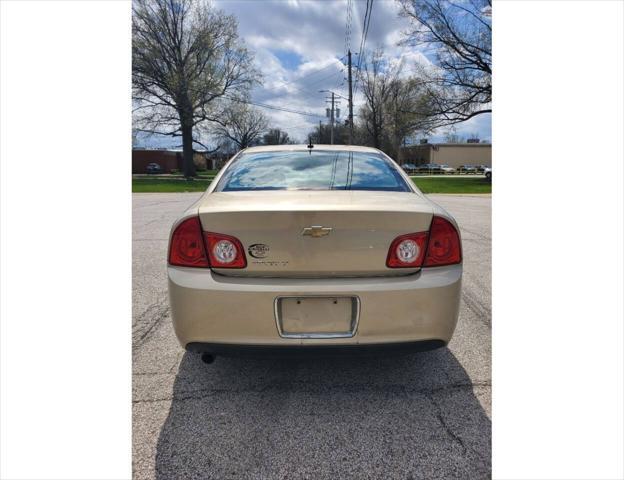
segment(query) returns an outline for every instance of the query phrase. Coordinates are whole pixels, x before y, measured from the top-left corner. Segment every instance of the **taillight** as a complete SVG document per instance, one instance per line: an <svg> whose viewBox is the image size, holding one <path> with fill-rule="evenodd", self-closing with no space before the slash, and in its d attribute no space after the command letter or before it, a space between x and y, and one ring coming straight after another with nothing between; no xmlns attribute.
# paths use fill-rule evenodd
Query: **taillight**
<svg viewBox="0 0 624 480"><path fill-rule="evenodd" d="M388 268L411 268L441 266L461 263L461 244L458 232L451 222L442 217L433 216L429 232L412 233L400 236L393 240L388 253L386 264Z"/></svg>
<svg viewBox="0 0 624 480"><path fill-rule="evenodd" d="M392 243L389 250L386 263L387 267L392 268L413 268L422 266L427 243L428 232L420 232L418 233L407 234L396 238Z"/></svg>
<svg viewBox="0 0 624 480"><path fill-rule="evenodd" d="M177 266L196 267L209 267L208 258L205 251L201 226L199 218L195 216L187 219L182 222L177 226L172 235L169 248L169 264Z"/></svg>
<svg viewBox="0 0 624 480"><path fill-rule="evenodd" d="M204 237L208 252L211 267L218 268L246 268L246 257L241 242L234 237L222 234L208 232L204 232Z"/></svg>
<svg viewBox="0 0 624 480"><path fill-rule="evenodd" d="M234 237L222 234L207 232L203 232L199 217L195 216L185 220L176 227L171 237L169 249L169 264L176 266L194 267L237 268L246 268L246 258L240 241Z"/></svg>
<svg viewBox="0 0 624 480"><path fill-rule="evenodd" d="M462 259L461 244L458 232L452 223L443 217L434 216L431 225L429 233L429 239L426 256L424 262L425 267L450 265L460 263Z"/></svg>

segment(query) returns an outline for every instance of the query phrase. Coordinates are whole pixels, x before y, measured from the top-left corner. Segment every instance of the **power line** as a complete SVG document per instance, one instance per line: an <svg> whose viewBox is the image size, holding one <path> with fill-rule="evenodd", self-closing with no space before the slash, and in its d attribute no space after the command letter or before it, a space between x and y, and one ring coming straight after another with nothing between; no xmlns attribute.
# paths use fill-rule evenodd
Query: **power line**
<svg viewBox="0 0 624 480"><path fill-rule="evenodd" d="M224 97L236 102L256 106L263 108L306 116L321 118L326 118L322 115L311 112L280 106L251 101L252 100L243 100L232 96L224 95ZM345 70L343 69L338 72L335 72L318 80L310 85L315 85L338 74L342 74ZM323 69L319 70L313 73L318 73L336 64L332 63ZM284 85L293 82L280 82ZM295 87L294 88L305 93L302 89ZM312 94L308 92L307 96L312 96Z"/></svg>
<svg viewBox="0 0 624 480"><path fill-rule="evenodd" d="M352 0L347 0L347 10L345 30L345 56L351 47L351 38L352 16Z"/></svg>
<svg viewBox="0 0 624 480"><path fill-rule="evenodd" d="M354 88L354 96L357 92L358 84L359 80L359 76L362 60L364 53L365 45L372 15L373 0L367 0L367 2L364 20L362 26L362 33L360 45L360 49L358 55L358 63L356 68L358 75L356 78Z"/></svg>
<svg viewBox="0 0 624 480"><path fill-rule="evenodd" d="M248 101L249 102L243 102L253 105L264 108L290 113L321 118L324 118L324 116L310 112L301 111L287 108L279 106L275 106L271 105Z"/></svg>
<svg viewBox="0 0 624 480"><path fill-rule="evenodd" d="M311 90L299 88L299 87L292 85L292 89L293 88L305 94L310 97L314 96L316 99L316 94L311 91ZM338 73L343 73L345 69L342 69L338 72L334 72L327 76L317 80L309 86L315 85L329 78L330 78ZM283 86L291 85L295 80L288 82L283 81L279 80L277 81ZM319 70L319 71L314 73L318 73L323 70ZM331 66L336 64L332 64ZM301 77L304 78L306 77Z"/></svg>
<svg viewBox="0 0 624 480"><path fill-rule="evenodd" d="M331 74L318 80L313 83L308 85L309 86L316 85L321 82L334 76L337 74L342 74L344 73L344 69L342 69L338 72L334 72Z"/></svg>
<svg viewBox="0 0 624 480"><path fill-rule="evenodd" d="M285 107L255 102L248 100L244 100L228 96L224 96L233 101L240 103L252 105L257 106L263 108L290 113L297 114L305 116L311 116L320 118L324 118L324 116L310 112L299 110L292 109Z"/></svg>
<svg viewBox="0 0 624 480"><path fill-rule="evenodd" d="M366 33L367 25L368 25L367 21L369 13L370 4L370 0L367 0L365 14L362 26L362 32L359 50L360 59L361 59L361 55L363 51L364 42L365 42ZM360 61L359 63L358 61L358 69L359 67Z"/></svg>
<svg viewBox="0 0 624 480"><path fill-rule="evenodd" d="M333 66L338 66L333 62L328 65L318 70L316 70L305 75L299 78L294 79L286 82L281 82L285 85L291 84L292 83L301 81L303 79L321 72ZM342 66L343 64L344 56L339 59L335 59L335 58L332 60L337 60Z"/></svg>
<svg viewBox="0 0 624 480"><path fill-rule="evenodd" d="M344 73L344 69L337 72L334 72L329 75L317 80L307 86L310 87L316 85L338 74ZM306 96L312 98L313 96L316 100L318 95L309 90L305 90L294 86L292 87L301 92ZM279 96L285 96L291 93L287 92L286 94L282 95L276 95ZM279 82L284 86L288 84L284 82Z"/></svg>
<svg viewBox="0 0 624 480"><path fill-rule="evenodd" d="M304 96L317 99L318 96L317 93L313 93L312 91L303 89L292 85L292 89L293 88L298 91L303 93ZM285 96L290 94L292 93L287 91L285 94L279 94L276 96ZM280 82L283 86L287 86L286 85L285 83L280 81Z"/></svg>

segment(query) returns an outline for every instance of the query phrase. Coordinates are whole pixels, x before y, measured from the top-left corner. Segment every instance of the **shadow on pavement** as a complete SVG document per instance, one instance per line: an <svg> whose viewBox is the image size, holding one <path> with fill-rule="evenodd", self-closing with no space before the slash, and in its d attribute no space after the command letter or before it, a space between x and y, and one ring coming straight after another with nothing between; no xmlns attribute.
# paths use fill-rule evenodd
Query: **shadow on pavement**
<svg viewBox="0 0 624 480"><path fill-rule="evenodd" d="M491 465L491 423L474 394L470 379L453 354L446 347L435 351L406 356L381 358L269 359L258 360L219 358L211 365L202 364L199 355L185 353L174 386L174 399L158 440L156 458L157 479L252 478L369 478L460 479L489 478Z"/></svg>

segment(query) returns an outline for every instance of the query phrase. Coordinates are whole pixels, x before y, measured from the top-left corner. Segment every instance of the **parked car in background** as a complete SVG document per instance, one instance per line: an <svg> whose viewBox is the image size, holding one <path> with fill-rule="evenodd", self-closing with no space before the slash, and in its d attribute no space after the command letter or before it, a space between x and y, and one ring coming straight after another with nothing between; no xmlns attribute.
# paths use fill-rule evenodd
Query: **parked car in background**
<svg viewBox="0 0 624 480"><path fill-rule="evenodd" d="M478 173L485 173L485 170L490 167L486 165L477 165L476 168Z"/></svg>
<svg viewBox="0 0 624 480"><path fill-rule="evenodd" d="M408 173L413 173L417 171L417 169L416 165L409 163L407 163L402 165L403 170Z"/></svg>
<svg viewBox="0 0 624 480"><path fill-rule="evenodd" d="M170 233L167 268L171 317L178 340L186 350L200 353L204 362L211 364L217 354L300 353L315 354L345 352L417 351L443 347L450 341L457 322L461 292L462 252L459 228L451 215L423 194L393 160L377 149L356 146L320 145L312 150L305 145L251 147L238 153L216 177L202 197L175 222Z"/></svg>
<svg viewBox="0 0 624 480"><path fill-rule="evenodd" d="M441 165L432 163L430 164L425 164L418 166L418 171L419 173L440 174L444 173L441 167Z"/></svg>
<svg viewBox="0 0 624 480"><path fill-rule="evenodd" d="M151 163L147 165L146 170L148 174L153 174L162 173L163 169L162 168L159 164L155 163Z"/></svg>
<svg viewBox="0 0 624 480"><path fill-rule="evenodd" d="M491 181L492 177L492 171L491 167L486 167L484 171L485 177L489 180Z"/></svg>
<svg viewBox="0 0 624 480"><path fill-rule="evenodd" d="M471 165L462 165L457 168L459 173L470 174L476 174L477 170L475 166Z"/></svg>
<svg viewBox="0 0 624 480"><path fill-rule="evenodd" d="M454 174L456 173L456 169L445 164L440 165L440 167L442 169L442 173L447 174Z"/></svg>

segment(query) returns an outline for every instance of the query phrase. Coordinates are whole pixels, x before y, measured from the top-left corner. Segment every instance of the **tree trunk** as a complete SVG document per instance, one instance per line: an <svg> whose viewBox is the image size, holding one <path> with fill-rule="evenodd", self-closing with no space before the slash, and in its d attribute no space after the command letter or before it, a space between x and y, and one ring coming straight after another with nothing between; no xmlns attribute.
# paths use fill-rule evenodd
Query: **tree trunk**
<svg viewBox="0 0 624 480"><path fill-rule="evenodd" d="M196 173L193 155L192 120L188 120L183 118L181 122L182 130L183 152L183 171L185 178L194 177Z"/></svg>

